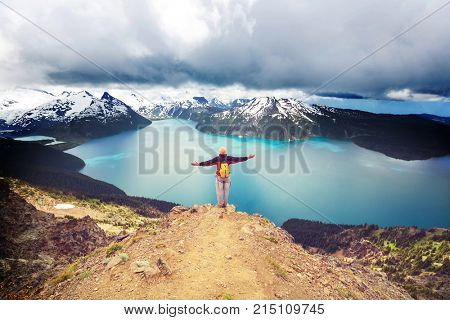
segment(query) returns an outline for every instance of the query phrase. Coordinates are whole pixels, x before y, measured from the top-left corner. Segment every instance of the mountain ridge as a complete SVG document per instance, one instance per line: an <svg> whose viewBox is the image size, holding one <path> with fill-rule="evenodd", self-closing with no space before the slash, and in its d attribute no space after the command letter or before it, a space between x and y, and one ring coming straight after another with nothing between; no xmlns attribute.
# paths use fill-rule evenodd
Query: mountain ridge
<svg viewBox="0 0 450 320"><path fill-rule="evenodd" d="M196 128L201 131L208 133L244 137L248 136L279 140L303 140L317 136L350 141L361 147L382 153L390 157L405 160L423 160L450 154L450 126L440 122L425 118L419 115L404 115L376 114L368 112L349 109L340 109L315 104L311 105L295 99L279 99L272 97L255 98L243 106L214 114L204 114L197 123Z"/></svg>
<svg viewBox="0 0 450 320"><path fill-rule="evenodd" d="M54 99L40 105L17 114L13 117L8 118L8 122L4 125L7 129L14 130L16 135L27 135L38 134L51 135L62 140L66 139L69 141L84 141L88 139L112 134L127 130L139 128L151 124L151 121L141 116L130 107L124 103L105 92L99 100L86 90L78 92L71 92L65 91Z"/></svg>
<svg viewBox="0 0 450 320"><path fill-rule="evenodd" d="M50 281L45 284L38 297L47 299L256 299L410 299L408 294L388 281L384 275L354 264L350 265L331 257L313 256L294 243L286 232L259 215L249 215L243 212L238 212L231 206L224 210L210 205L194 205L192 208L177 206L156 226L139 230L133 235L111 245L118 248L115 254L105 258L105 250L98 250L87 258L78 261L71 278L61 282L56 286ZM91 275L81 281L77 275L87 273Z"/></svg>
<svg viewBox="0 0 450 320"><path fill-rule="evenodd" d="M226 103L214 98L209 100L201 96L196 96L190 99L178 100L165 99L161 102L155 103L133 93L119 100L106 91L99 100L87 91L73 92L64 91L53 100L32 109L10 107L10 99L0 109L0 135L8 136L43 134L67 140L65 144L55 145L55 148L69 148L90 139L114 134L126 130L135 129L151 124L152 120L175 118L197 121L196 128L202 132L244 137L249 136L280 140L304 140L315 136L350 141L363 148L382 153L388 157L405 160L424 160L450 154L450 127L448 118L428 115L405 115L379 114L356 110L335 108L322 105L309 104L297 99L288 98L260 97L249 99L236 99ZM52 94L40 91L33 91L36 100L55 98Z"/></svg>

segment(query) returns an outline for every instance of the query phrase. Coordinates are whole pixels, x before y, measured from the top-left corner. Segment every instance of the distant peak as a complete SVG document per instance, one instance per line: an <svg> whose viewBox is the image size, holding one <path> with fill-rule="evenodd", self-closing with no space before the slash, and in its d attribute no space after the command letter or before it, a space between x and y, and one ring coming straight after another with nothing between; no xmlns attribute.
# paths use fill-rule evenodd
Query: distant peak
<svg viewBox="0 0 450 320"><path fill-rule="evenodd" d="M67 97L71 95L72 93L68 91L63 91L61 94L61 96L63 96Z"/></svg>
<svg viewBox="0 0 450 320"><path fill-rule="evenodd" d="M83 90L79 92L76 94L86 95L92 97L93 95L89 92L85 90Z"/></svg>
<svg viewBox="0 0 450 320"><path fill-rule="evenodd" d="M102 96L101 99L103 100L107 100L112 101L110 100L116 99L114 97L109 94L109 93L105 91Z"/></svg>
<svg viewBox="0 0 450 320"><path fill-rule="evenodd" d="M270 102L277 101L277 99L275 97L271 96L264 96L262 97L256 97L252 100L259 102Z"/></svg>
<svg viewBox="0 0 450 320"><path fill-rule="evenodd" d="M271 105L279 101L274 97L271 97L267 96L265 97L257 97L253 99L253 103L260 104L264 104Z"/></svg>
<svg viewBox="0 0 450 320"><path fill-rule="evenodd" d="M114 97L107 92L105 91L102 96L101 99L101 100L105 100L111 102L119 103L121 104L125 104L124 102Z"/></svg>
<svg viewBox="0 0 450 320"><path fill-rule="evenodd" d="M207 104L208 102L208 100L204 97L193 97L193 101L194 100L201 104Z"/></svg>
<svg viewBox="0 0 450 320"><path fill-rule="evenodd" d="M60 95L61 96L68 97L72 96L85 95L92 97L93 95L89 92L85 90L84 90L77 92L72 91L68 91L64 90Z"/></svg>
<svg viewBox="0 0 450 320"><path fill-rule="evenodd" d="M119 99L114 97L107 92L105 91L100 99L116 106L120 105L128 108L131 108L126 103Z"/></svg>

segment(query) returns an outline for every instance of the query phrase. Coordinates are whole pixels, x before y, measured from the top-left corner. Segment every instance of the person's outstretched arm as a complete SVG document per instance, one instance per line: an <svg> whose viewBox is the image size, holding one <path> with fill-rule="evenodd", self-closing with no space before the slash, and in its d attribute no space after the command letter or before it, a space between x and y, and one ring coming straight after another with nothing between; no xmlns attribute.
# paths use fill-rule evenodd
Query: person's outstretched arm
<svg viewBox="0 0 450 320"><path fill-rule="evenodd" d="M244 157L235 157L229 156L228 155L227 160L229 164L233 164L246 161L255 157L254 153Z"/></svg>
<svg viewBox="0 0 450 320"><path fill-rule="evenodd" d="M209 160L202 162L195 161L191 163L194 166L211 166L216 165L218 161L218 157L216 157Z"/></svg>

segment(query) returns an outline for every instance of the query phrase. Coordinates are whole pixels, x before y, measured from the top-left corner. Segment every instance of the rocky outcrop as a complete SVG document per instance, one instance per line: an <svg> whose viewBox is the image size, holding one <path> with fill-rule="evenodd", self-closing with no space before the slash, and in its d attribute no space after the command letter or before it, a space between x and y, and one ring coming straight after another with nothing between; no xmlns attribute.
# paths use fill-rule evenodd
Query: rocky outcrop
<svg viewBox="0 0 450 320"><path fill-rule="evenodd" d="M10 190L8 185L4 180L0 180L0 299L32 297L40 288L43 283L67 264L99 247L108 244L108 237L89 216L82 219L57 219L51 214L37 210L18 195Z"/></svg>
<svg viewBox="0 0 450 320"><path fill-rule="evenodd" d="M60 256L68 257L70 260L74 257L84 256L98 247L106 245L108 241L104 232L94 221L91 217L86 216L80 219L70 219L67 221L58 221L48 232L48 237L46 238L47 246L50 251L55 251Z"/></svg>

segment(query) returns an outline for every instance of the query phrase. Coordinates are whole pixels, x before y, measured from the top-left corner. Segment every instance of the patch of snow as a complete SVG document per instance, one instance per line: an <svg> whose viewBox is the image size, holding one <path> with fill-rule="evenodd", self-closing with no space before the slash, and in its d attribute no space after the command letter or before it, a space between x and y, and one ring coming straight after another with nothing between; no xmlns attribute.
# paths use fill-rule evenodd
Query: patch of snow
<svg viewBox="0 0 450 320"><path fill-rule="evenodd" d="M51 140L55 140L55 138L54 137L38 135L34 135L36 136L27 136L15 138L14 140L23 141L34 141Z"/></svg>
<svg viewBox="0 0 450 320"><path fill-rule="evenodd" d="M59 144L66 143L63 141L59 141L55 140L55 141L45 144L45 146L57 145Z"/></svg>
<svg viewBox="0 0 450 320"><path fill-rule="evenodd" d="M62 203L60 204L56 204L54 207L55 209L64 210L75 208L76 207L72 204L66 203Z"/></svg>
<svg viewBox="0 0 450 320"><path fill-rule="evenodd" d="M85 91L83 91L78 93L74 94L68 96L67 99L71 104L71 108L65 113L65 116L70 116L74 114L77 114L81 112L90 106L93 99L92 95L91 95Z"/></svg>

